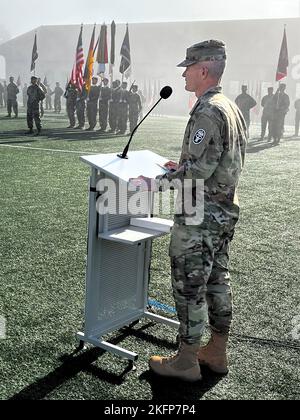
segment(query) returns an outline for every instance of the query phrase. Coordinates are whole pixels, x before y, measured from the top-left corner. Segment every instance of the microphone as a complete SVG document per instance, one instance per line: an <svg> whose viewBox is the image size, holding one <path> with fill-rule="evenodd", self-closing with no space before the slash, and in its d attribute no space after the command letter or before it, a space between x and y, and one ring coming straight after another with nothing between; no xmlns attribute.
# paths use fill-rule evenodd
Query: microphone
<svg viewBox="0 0 300 420"><path fill-rule="evenodd" d="M131 134L130 138L122 153L117 155L119 158L124 159L128 159L127 155L133 136L138 128L147 117L160 102L163 99L168 99L172 94L173 90L170 86L166 86L161 89L160 94L160 98L140 122L134 129Z"/></svg>

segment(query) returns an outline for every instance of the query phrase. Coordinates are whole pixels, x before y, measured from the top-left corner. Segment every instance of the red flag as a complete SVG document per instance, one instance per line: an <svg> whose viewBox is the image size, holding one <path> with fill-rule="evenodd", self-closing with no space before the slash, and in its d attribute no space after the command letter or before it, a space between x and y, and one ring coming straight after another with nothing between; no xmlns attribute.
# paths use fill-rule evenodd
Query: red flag
<svg viewBox="0 0 300 420"><path fill-rule="evenodd" d="M83 25L81 25L80 33L79 36L76 50L75 65L72 72L72 78L74 81L75 86L81 91L82 91L83 85L83 71L84 59L83 46L82 39Z"/></svg>
<svg viewBox="0 0 300 420"><path fill-rule="evenodd" d="M282 79L287 76L287 69L289 65L288 54L287 38L286 34L286 30L284 27L284 33L281 47L278 65L276 75L276 81L280 81Z"/></svg>

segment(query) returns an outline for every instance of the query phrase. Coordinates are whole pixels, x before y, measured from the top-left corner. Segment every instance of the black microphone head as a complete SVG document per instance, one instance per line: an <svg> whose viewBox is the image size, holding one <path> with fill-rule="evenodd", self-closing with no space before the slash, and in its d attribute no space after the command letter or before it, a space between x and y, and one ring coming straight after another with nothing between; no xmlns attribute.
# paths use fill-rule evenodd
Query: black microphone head
<svg viewBox="0 0 300 420"><path fill-rule="evenodd" d="M162 88L160 92L160 97L163 99L168 99L172 94L173 90L170 86L166 86Z"/></svg>

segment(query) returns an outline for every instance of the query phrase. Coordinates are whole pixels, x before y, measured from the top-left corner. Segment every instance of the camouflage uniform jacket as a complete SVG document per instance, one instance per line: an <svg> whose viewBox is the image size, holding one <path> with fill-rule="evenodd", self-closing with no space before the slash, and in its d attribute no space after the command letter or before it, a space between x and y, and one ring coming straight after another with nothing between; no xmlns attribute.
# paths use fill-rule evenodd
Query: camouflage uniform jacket
<svg viewBox="0 0 300 420"><path fill-rule="evenodd" d="M17 94L19 93L19 89L15 83L9 83L7 86L7 99L10 100L16 100L17 98Z"/></svg>
<svg viewBox="0 0 300 420"><path fill-rule="evenodd" d="M199 228L226 231L226 227L236 223L239 216L239 208L236 191L244 162L246 145L246 125L242 115L237 106L223 95L221 87L215 87L210 89L199 99L191 112L191 116L186 129L184 137L181 156L178 170L174 172L169 172L162 177L170 181L179 179L182 183L185 179L202 179L204 183L204 218ZM186 216L183 210L182 214L175 215L175 225L185 225Z"/></svg>

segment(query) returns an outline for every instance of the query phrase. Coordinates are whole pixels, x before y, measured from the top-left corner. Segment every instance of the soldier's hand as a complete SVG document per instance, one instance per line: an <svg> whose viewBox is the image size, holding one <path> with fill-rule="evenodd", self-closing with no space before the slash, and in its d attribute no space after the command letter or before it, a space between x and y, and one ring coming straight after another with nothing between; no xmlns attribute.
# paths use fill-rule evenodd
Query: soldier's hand
<svg viewBox="0 0 300 420"><path fill-rule="evenodd" d="M164 167L169 171L177 171L178 169L178 164L176 162L172 161L168 161L168 162L164 164Z"/></svg>

